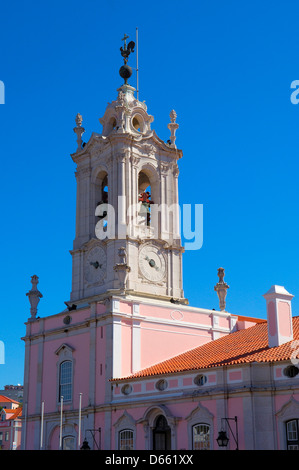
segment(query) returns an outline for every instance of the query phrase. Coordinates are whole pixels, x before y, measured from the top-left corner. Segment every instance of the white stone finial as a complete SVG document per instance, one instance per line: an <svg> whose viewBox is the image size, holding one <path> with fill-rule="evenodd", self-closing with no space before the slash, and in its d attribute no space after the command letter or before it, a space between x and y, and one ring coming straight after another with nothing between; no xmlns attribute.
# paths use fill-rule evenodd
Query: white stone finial
<svg viewBox="0 0 299 470"><path fill-rule="evenodd" d="M81 127L82 125L83 119L81 114L79 113L77 113L75 120L75 121L77 125L77 127Z"/></svg>
<svg viewBox="0 0 299 470"><path fill-rule="evenodd" d="M179 126L176 122L177 115L175 111L173 109L170 113L170 118L171 122L168 125L168 127L171 132L170 140L171 142L170 147L175 148L176 148L175 142L176 138L175 133Z"/></svg>
<svg viewBox="0 0 299 470"><path fill-rule="evenodd" d="M218 273L219 281L214 287L214 289L217 293L219 299L219 303L220 311L224 311L226 306L226 301L225 301L227 293L227 289L230 287L224 282L224 277L225 273L224 268L218 268Z"/></svg>
<svg viewBox="0 0 299 470"><path fill-rule="evenodd" d="M176 121L177 114L176 114L175 110L172 110L170 113L170 115L171 123L175 123Z"/></svg>
<svg viewBox="0 0 299 470"><path fill-rule="evenodd" d="M78 146L77 151L82 149L82 136L85 131L84 127L82 127L82 125L83 119L81 114L79 113L77 113L75 120L77 126L73 129L77 136L77 142Z"/></svg>
<svg viewBox="0 0 299 470"><path fill-rule="evenodd" d="M31 278L32 287L30 291L25 295L28 296L31 307L30 311L31 315L31 316L30 320L34 320L36 318L37 310L37 306L41 298L43 297L41 293L37 288L37 283L38 285L39 280L38 276L34 275Z"/></svg>

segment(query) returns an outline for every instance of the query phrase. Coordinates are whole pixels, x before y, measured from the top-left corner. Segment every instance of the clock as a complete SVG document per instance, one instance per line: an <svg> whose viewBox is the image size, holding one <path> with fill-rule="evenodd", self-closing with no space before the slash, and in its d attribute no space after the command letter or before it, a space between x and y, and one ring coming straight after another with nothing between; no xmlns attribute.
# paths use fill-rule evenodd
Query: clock
<svg viewBox="0 0 299 470"><path fill-rule="evenodd" d="M104 277L106 273L107 262L106 261L106 254L103 248L99 246L94 246L96 247L91 248L89 252L87 253L85 261L85 265L84 274L87 281L91 283L95 283L101 281Z"/></svg>
<svg viewBox="0 0 299 470"><path fill-rule="evenodd" d="M140 250L139 255L139 267L142 274L147 280L154 282L159 282L163 280L165 276L166 270L166 264L164 256L161 250L156 245L148 244L143 246Z"/></svg>

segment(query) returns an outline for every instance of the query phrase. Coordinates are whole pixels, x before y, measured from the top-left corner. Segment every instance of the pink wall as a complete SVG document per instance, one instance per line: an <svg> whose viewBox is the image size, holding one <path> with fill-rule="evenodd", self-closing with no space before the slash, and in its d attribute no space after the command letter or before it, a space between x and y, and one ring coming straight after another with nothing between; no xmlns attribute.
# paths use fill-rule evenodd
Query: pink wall
<svg viewBox="0 0 299 470"><path fill-rule="evenodd" d="M61 345L65 343L74 349L73 358L75 362L74 373L74 383L73 392L74 402L79 399L79 393L83 393L82 402L82 406L86 406L88 402L89 374L89 354L85 354L89 349L89 333L85 333L67 338L48 341L44 343L44 359L42 387L42 399L45 403L45 412L56 410L58 390L57 388L58 378L58 373L57 365L59 358L55 352Z"/></svg>
<svg viewBox="0 0 299 470"><path fill-rule="evenodd" d="M279 318L278 323L279 321L279 330L280 334L286 337L290 336L291 334L291 321L290 310L290 306L287 302L279 301L278 304L278 308Z"/></svg>
<svg viewBox="0 0 299 470"><path fill-rule="evenodd" d="M122 376L125 377L132 373L132 322L124 320L122 323L121 349L121 366Z"/></svg>
<svg viewBox="0 0 299 470"><path fill-rule="evenodd" d="M105 326L97 328L96 335L97 340L96 345L96 364L95 368L96 382L96 403L99 404L104 402L105 396L106 369L106 327Z"/></svg>
<svg viewBox="0 0 299 470"><path fill-rule="evenodd" d="M232 418L237 417L238 433L239 449L241 450L245 448L244 435L244 425L243 402L243 397L236 397L234 398L229 398L227 401L227 417ZM235 450L236 446L233 436L230 435L229 448L231 450ZM229 422L235 436L236 436L236 427L234 422L230 420Z"/></svg>
<svg viewBox="0 0 299 470"><path fill-rule="evenodd" d="M176 326L153 324L154 323L141 322L141 342L142 346L141 355L141 369L157 363L203 344L211 340L211 334L207 331L201 332L195 329Z"/></svg>
<svg viewBox="0 0 299 470"><path fill-rule="evenodd" d="M37 371L37 367L38 349L38 345L34 344L36 345L31 345L30 352L30 361L29 382L29 386L28 395L30 399L28 403L28 414L34 414L36 410L35 411L36 403L36 393Z"/></svg>
<svg viewBox="0 0 299 470"><path fill-rule="evenodd" d="M146 317L150 317L173 321L175 325L181 322L185 322L199 324L208 326L212 326L212 318L210 312L204 313L199 311L193 310L195 311L182 309L178 306L167 307L152 305L140 304L140 314Z"/></svg>

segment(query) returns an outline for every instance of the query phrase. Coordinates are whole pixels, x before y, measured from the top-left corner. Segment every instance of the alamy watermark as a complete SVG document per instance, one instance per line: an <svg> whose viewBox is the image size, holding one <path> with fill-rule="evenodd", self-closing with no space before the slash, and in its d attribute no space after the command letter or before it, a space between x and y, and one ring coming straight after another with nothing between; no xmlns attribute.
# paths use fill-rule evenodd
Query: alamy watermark
<svg viewBox="0 0 299 470"><path fill-rule="evenodd" d="M0 104L5 104L5 89L4 82L0 80Z"/></svg>
<svg viewBox="0 0 299 470"><path fill-rule="evenodd" d="M291 343L291 349L293 349L293 351L291 355L290 359L293 365L295 365L295 366L299 364L299 357L298 359L299 351L299 341L297 340L293 340Z"/></svg>
<svg viewBox="0 0 299 470"><path fill-rule="evenodd" d="M130 234L130 230L138 230L144 238L154 239L161 238L167 242L174 238L180 238L181 229L182 227L182 236L185 242L184 246L185 250L199 250L203 244L203 204L183 204L182 209L178 203L170 206L166 204L133 204L126 209L126 196L118 196L118 212L117 216L113 205L106 203L99 204L96 209L95 214L99 219L95 227L95 233L97 238L101 240L107 239L126 239Z"/></svg>
<svg viewBox="0 0 299 470"><path fill-rule="evenodd" d="M292 92L290 97L291 103L295 105L299 103L299 80L294 80L295 81L292 81L290 86L291 88L296 90Z"/></svg>

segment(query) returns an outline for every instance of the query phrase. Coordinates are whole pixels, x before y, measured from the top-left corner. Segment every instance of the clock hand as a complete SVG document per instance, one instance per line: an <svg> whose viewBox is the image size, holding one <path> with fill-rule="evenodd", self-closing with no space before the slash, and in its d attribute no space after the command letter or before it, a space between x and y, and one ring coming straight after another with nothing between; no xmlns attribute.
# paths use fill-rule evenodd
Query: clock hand
<svg viewBox="0 0 299 470"><path fill-rule="evenodd" d="M149 258L147 255L145 258L149 263L150 266L155 268L157 272L158 270L159 272L159 268L158 267L153 259L149 259Z"/></svg>
<svg viewBox="0 0 299 470"><path fill-rule="evenodd" d="M102 265L98 263L98 261L94 262L90 262L90 266L91 265L95 267L95 269L103 267L102 266Z"/></svg>

